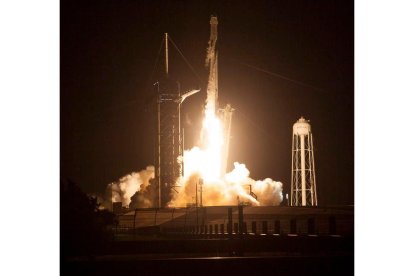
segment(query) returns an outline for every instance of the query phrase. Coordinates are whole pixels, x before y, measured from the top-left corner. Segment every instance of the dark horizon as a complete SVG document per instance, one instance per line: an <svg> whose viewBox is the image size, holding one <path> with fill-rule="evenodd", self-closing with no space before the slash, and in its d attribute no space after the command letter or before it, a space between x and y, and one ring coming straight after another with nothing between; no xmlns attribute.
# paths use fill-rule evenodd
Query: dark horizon
<svg viewBox="0 0 414 276"><path fill-rule="evenodd" d="M107 184L129 173L141 170L153 163L152 140L147 104L151 94L152 72L164 32L168 33L194 68L198 76L183 62L178 53L171 47L171 75L181 83L182 91L200 87L203 91L187 100L182 110L186 131L186 149L192 147L200 128L200 120L207 82L207 73L204 63L209 33L209 19L211 14L218 15L219 87L219 100L221 105L228 103L235 107L229 163L236 161L246 164L254 180L269 178L284 183L284 192L290 192L290 177L292 125L301 116L311 120L315 151L316 177L320 205L354 204L354 2L310 1L227 1L223 3L212 1L154 1L130 2L104 1L61 1L61 177L73 179L85 192L102 194Z"/></svg>

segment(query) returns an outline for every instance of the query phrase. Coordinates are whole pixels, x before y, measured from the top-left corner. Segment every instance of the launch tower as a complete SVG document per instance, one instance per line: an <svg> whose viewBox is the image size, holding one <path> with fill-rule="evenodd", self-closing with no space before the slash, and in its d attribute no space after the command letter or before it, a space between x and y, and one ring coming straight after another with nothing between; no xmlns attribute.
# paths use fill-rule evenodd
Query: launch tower
<svg viewBox="0 0 414 276"><path fill-rule="evenodd" d="M178 83L170 78L168 64L168 34L165 32L165 74L163 78L156 83L157 95L156 108L157 106L157 129L156 166L156 178L158 186L158 208L164 207L169 200L171 188L175 185L176 180L182 173L181 165L178 158L182 155L182 139L180 131L180 89Z"/></svg>
<svg viewBox="0 0 414 276"><path fill-rule="evenodd" d="M158 208L164 208L170 200L172 191L176 184L178 178L182 176L183 171L182 167L183 143L183 136L181 130L181 122L180 113L181 105L186 98L200 91L200 89L191 90L181 95L179 83L171 78L169 74L168 44L169 36L165 32L165 70L164 74L156 84L156 127L156 139L155 160L156 168L155 172L158 189Z"/></svg>

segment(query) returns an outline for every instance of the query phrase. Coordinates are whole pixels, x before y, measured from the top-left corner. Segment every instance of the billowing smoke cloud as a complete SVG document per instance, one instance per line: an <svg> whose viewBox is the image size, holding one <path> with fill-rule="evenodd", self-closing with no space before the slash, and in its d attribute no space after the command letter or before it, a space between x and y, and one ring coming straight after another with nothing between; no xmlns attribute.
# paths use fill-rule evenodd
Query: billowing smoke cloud
<svg viewBox="0 0 414 276"><path fill-rule="evenodd" d="M255 182L253 186L253 191L257 196L261 206L274 206L278 205L283 201L283 197L282 190L283 185L281 182L272 180L271 178L267 178L263 180L255 181Z"/></svg>
<svg viewBox="0 0 414 276"><path fill-rule="evenodd" d="M131 198L137 193L141 192L141 199L138 201L144 202L149 208L152 204L153 199L148 192L148 187L155 185L151 185L151 180L154 179L154 166L147 166L147 168L138 172L134 172L125 176L121 177L118 181L111 183L107 187L107 197L111 203L114 202L122 202L122 206L129 206L131 202ZM134 196L136 202L138 196Z"/></svg>
<svg viewBox="0 0 414 276"><path fill-rule="evenodd" d="M242 203L246 203L255 206L275 206L280 204L283 199L282 188L283 186L281 182L276 182L269 178L256 181L249 177L250 173L244 164L235 162L233 171L229 172L221 179L202 181L202 202L204 206L225 205L234 205ZM200 179L201 177L199 173L193 173L188 177L180 180L180 188L169 206L185 206L189 203L195 203L196 199L196 185L200 190Z"/></svg>

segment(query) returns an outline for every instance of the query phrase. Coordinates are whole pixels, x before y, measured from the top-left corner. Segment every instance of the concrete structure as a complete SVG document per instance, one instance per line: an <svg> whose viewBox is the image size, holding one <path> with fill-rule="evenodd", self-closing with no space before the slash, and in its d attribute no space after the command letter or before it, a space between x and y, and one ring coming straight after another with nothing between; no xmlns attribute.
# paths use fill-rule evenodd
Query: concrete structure
<svg viewBox="0 0 414 276"><path fill-rule="evenodd" d="M266 207L238 206L211 206L200 208L178 208L156 209L138 209L119 216L119 225L120 229L135 229L142 232L149 231L167 233L200 234L219 234L237 233L273 235L333 235L352 236L354 232L354 210L353 206L329 207L320 208L312 207L292 207L270 206ZM240 220L239 208L243 209L242 216L242 220ZM239 221L242 221L242 226L239 225Z"/></svg>

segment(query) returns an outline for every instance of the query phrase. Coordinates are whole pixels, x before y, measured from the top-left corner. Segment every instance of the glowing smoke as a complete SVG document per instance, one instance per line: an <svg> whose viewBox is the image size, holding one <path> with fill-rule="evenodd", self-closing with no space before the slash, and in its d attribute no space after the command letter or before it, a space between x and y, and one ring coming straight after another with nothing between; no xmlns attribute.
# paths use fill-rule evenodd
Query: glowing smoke
<svg viewBox="0 0 414 276"><path fill-rule="evenodd" d="M282 183L274 181L269 178L257 181L249 177L250 173L244 164L235 162L233 170L220 179L210 180L203 180L202 199L204 206L221 205L234 205L244 203L250 204L254 206L275 206L280 204L283 199L282 190ZM200 179L202 175L196 172L180 180L181 187L171 203L171 206L186 206L187 203L194 203L196 193L195 189L196 185L200 185ZM258 201L250 193L250 186L252 191L257 197Z"/></svg>
<svg viewBox="0 0 414 276"><path fill-rule="evenodd" d="M130 174L123 176L119 180L108 185L107 190L107 195L111 197L111 202L122 202L122 206L129 206L131 202L131 198L138 192L147 190L150 185L150 180L154 179L154 166L147 166L146 170L142 170L139 172L134 172ZM151 206L153 198L145 198L145 199Z"/></svg>

